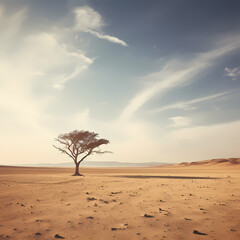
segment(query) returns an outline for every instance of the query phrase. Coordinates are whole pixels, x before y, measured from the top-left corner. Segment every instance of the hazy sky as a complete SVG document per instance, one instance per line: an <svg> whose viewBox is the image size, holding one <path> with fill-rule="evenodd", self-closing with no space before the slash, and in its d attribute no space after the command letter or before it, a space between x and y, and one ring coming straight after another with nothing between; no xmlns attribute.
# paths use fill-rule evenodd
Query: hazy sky
<svg viewBox="0 0 240 240"><path fill-rule="evenodd" d="M104 148L113 151L113 154L90 157L91 160L106 160L127 162L171 162L192 161L226 157L240 157L240 1L234 0L114 0L0 0L0 164L43 163L55 163L72 161L51 146L58 135L75 129L95 131L112 142Z"/></svg>

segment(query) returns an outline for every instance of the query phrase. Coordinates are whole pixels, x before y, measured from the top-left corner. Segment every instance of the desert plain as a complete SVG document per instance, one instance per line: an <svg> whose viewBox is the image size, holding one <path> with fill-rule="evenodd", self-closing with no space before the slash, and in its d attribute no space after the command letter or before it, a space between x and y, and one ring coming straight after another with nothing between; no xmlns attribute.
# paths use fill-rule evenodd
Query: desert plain
<svg viewBox="0 0 240 240"><path fill-rule="evenodd" d="M184 164L154 167L128 168L80 168L80 172L86 177L72 176L74 169L70 168L12 167L0 166L0 239L14 239L18 240L35 239L75 239L88 240L129 239L150 240L155 239L172 240L187 239L240 240L240 164L239 159L234 160L228 159L223 161L215 160L189 164Z"/></svg>

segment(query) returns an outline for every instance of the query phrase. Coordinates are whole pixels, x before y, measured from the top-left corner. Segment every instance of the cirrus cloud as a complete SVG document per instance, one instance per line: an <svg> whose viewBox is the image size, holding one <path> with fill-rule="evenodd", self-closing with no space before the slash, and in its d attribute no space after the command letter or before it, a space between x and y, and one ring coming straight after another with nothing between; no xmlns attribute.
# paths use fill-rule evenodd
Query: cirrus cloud
<svg viewBox="0 0 240 240"><path fill-rule="evenodd" d="M121 40L114 36L112 36L102 33L101 28L105 25L100 14L89 6L82 6L84 7L79 7L74 9L73 13L74 13L75 20L75 24L73 28L74 31L79 32L86 32L100 39L104 39L110 42L122 45L122 46L127 47L128 45L127 43L122 40Z"/></svg>
<svg viewBox="0 0 240 240"><path fill-rule="evenodd" d="M227 67L223 70L225 70L225 76L229 76L228 77L232 78L232 80L236 80L240 78L240 67L236 67L231 69L232 68L227 68Z"/></svg>

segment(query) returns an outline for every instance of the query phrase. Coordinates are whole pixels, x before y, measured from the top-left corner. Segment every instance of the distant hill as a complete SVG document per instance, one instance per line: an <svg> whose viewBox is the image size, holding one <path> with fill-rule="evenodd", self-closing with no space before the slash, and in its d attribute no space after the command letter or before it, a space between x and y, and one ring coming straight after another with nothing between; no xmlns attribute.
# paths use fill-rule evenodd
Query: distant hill
<svg viewBox="0 0 240 240"><path fill-rule="evenodd" d="M81 167L142 167L155 166L166 165L170 163L151 162L139 163L122 162L110 161L83 161L80 166ZM69 162L65 163L53 164L49 163L33 164L23 164L17 166L36 167L75 167L74 162Z"/></svg>
<svg viewBox="0 0 240 240"><path fill-rule="evenodd" d="M240 164L240 158L231 158L225 159L227 158L224 158L220 159L214 159L201 161L189 162L183 162L177 165L182 166L197 166L204 165L208 166L213 165L236 165Z"/></svg>

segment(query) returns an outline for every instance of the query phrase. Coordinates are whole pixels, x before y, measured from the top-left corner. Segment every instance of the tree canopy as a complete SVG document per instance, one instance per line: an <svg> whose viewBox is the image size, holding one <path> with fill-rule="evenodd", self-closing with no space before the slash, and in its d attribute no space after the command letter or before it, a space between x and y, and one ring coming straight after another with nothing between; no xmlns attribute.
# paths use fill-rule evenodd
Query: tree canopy
<svg viewBox="0 0 240 240"><path fill-rule="evenodd" d="M78 169L79 169L79 165L85 158L94 153L99 154L109 153L109 151L101 151L99 147L102 145L110 143L109 142L109 140L105 139L99 139L97 133L81 130L82 131L75 130L68 133L62 134L60 134L55 140L60 143L63 147L58 147L54 145L53 146L61 152L67 155L72 158L76 166L76 170L74 175L80 175Z"/></svg>

